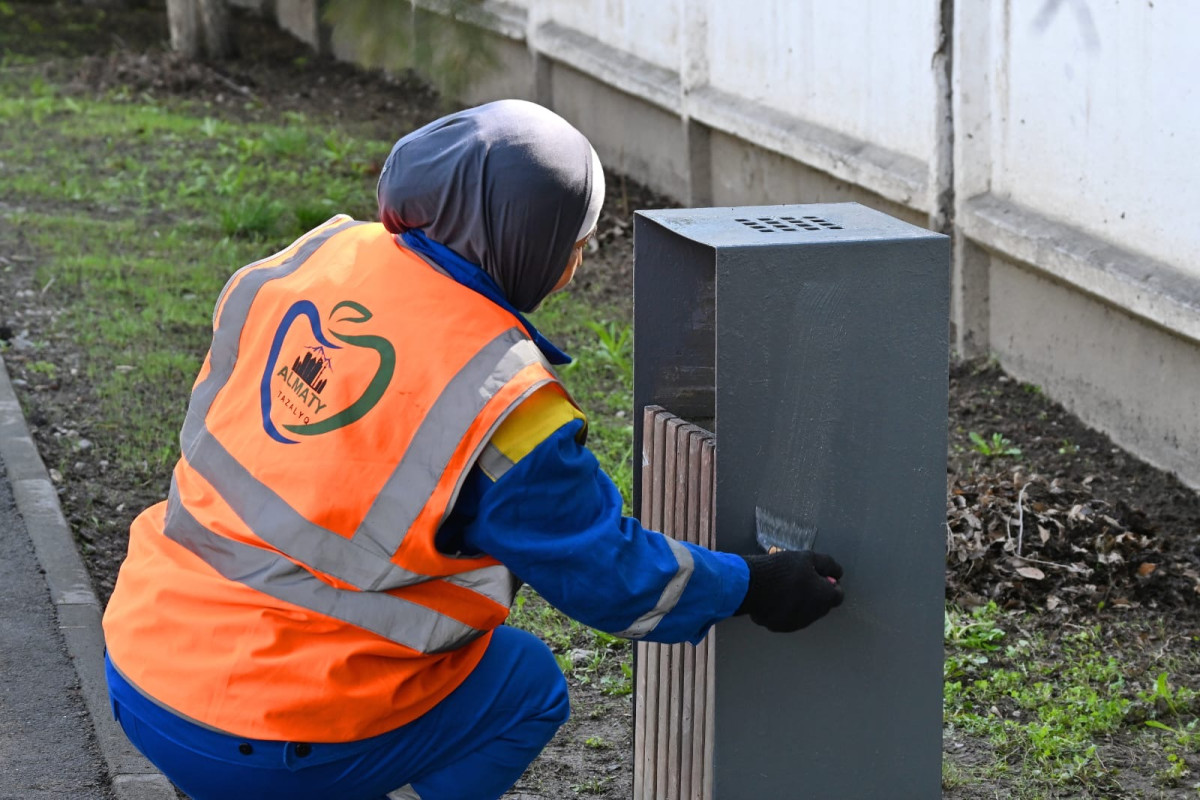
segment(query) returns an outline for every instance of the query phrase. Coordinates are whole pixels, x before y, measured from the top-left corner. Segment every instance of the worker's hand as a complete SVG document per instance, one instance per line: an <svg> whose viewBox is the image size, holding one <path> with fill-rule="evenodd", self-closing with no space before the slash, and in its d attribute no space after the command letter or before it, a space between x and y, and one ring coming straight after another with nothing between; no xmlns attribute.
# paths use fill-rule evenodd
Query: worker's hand
<svg viewBox="0 0 1200 800"><path fill-rule="evenodd" d="M773 632L791 632L806 627L843 602L843 590L838 582L844 571L832 557L809 550L798 551L778 551L770 554L743 556L750 569L748 592L736 614L748 613L753 622Z"/></svg>

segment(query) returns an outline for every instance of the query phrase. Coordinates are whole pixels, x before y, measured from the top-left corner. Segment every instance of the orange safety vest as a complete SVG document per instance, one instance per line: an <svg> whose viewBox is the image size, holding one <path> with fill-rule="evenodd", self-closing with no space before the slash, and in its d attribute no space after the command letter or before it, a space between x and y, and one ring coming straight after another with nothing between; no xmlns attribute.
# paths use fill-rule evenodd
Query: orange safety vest
<svg viewBox="0 0 1200 800"><path fill-rule="evenodd" d="M280 253L239 270L229 281L215 306L213 343L193 389L168 499L146 510L132 524L128 554L103 619L112 662L133 685L175 713L234 735L273 740L344 742L378 735L415 719L453 691L480 661L493 629L506 618L519 582L491 557L454 557L438 552L433 541L473 463L507 414L541 386L566 392L515 316L455 281L399 243L382 227L339 215Z"/></svg>

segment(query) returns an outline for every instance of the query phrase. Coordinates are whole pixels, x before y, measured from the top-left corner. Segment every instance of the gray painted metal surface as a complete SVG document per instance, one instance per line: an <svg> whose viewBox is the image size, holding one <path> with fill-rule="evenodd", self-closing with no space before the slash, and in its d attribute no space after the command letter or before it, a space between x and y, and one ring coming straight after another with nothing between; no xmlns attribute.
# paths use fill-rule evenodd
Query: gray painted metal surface
<svg viewBox="0 0 1200 800"><path fill-rule="evenodd" d="M715 525L718 550L755 553L754 506L820 529L816 549L830 553L845 567L846 603L809 629L790 635L772 634L739 617L716 628L716 735L714 759L716 797L925 798L940 794L949 240L856 204L642 211L635 220L635 424L644 405L656 404L717 432Z"/></svg>

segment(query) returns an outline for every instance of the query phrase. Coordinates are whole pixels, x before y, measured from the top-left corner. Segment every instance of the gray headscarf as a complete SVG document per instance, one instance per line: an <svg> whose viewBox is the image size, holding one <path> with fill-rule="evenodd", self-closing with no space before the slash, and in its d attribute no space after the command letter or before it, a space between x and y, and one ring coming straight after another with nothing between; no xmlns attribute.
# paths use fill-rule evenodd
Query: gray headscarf
<svg viewBox="0 0 1200 800"><path fill-rule="evenodd" d="M564 271L573 245L594 227L604 195L604 181L597 156L586 138L563 118L540 105L520 100L501 100L443 117L399 139L383 167L377 190L380 218L386 229L396 234L415 228L485 270L495 280L511 304L521 311L531 311L547 296Z"/></svg>

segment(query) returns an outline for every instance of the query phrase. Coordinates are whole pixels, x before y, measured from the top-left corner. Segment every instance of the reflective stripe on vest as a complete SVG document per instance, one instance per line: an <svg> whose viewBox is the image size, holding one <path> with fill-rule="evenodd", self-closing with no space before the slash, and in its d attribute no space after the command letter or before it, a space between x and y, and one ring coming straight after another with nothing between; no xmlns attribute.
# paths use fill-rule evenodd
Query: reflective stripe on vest
<svg viewBox="0 0 1200 800"><path fill-rule="evenodd" d="M168 535L202 559L227 579L242 583L270 596L363 628L417 651L431 654L454 649L484 633L425 607L384 593L343 590L330 585L283 556L212 533L194 519L181 504L173 485L168 502Z"/></svg>
<svg viewBox="0 0 1200 800"><path fill-rule="evenodd" d="M219 299L208 369L195 386L181 435L183 463L211 487L254 535L277 551L239 542L205 528L184 506L174 477L163 531L226 577L276 598L368 630L417 651L431 654L454 650L485 631L389 592L434 580L469 590L508 608L519 584L507 569L495 563L442 576L427 575L400 567L392 560L442 479L443 473L481 412L496 395L525 370L535 364L553 374L537 347L516 327L503 331L465 363L440 392L358 527L347 537L312 522L236 459L210 430L206 421L213 403L230 380L238 360L239 340L257 294L270 282L293 275L331 238L365 223L334 219L286 252L237 272ZM521 400L554 377L531 380L494 421L470 458L474 461L492 432ZM467 473L463 470L452 490L447 514ZM298 564L354 587L340 588Z"/></svg>

